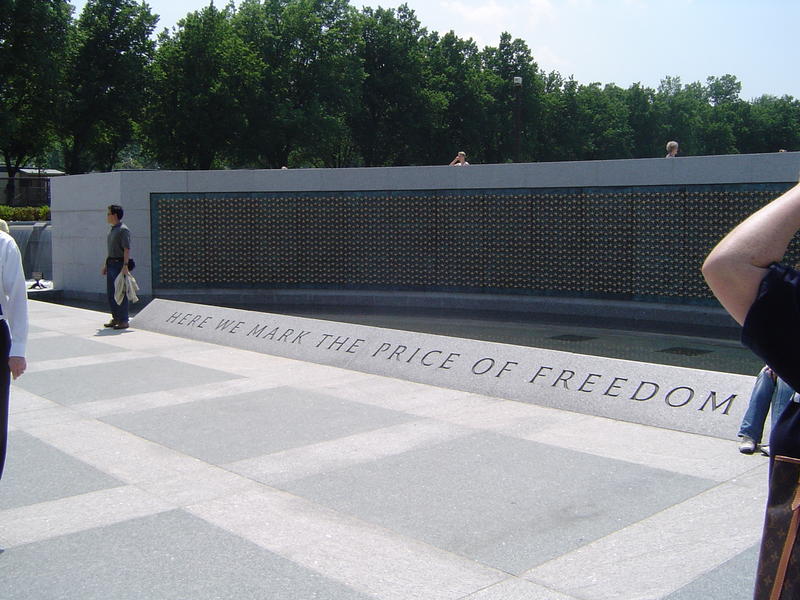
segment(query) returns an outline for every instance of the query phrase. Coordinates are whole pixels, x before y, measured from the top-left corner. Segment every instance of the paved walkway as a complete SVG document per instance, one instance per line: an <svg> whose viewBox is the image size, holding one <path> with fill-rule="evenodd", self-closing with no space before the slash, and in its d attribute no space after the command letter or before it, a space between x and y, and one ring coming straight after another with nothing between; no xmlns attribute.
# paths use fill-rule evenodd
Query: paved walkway
<svg viewBox="0 0 800 600"><path fill-rule="evenodd" d="M735 442L636 425L165 336L135 329L119 332L102 329L103 313L33 301L29 370L13 387L9 461L0 490L0 595L5 600L93 599L456 600L597 600L604 599L733 600L750 599L765 499L767 459L738 454Z"/></svg>

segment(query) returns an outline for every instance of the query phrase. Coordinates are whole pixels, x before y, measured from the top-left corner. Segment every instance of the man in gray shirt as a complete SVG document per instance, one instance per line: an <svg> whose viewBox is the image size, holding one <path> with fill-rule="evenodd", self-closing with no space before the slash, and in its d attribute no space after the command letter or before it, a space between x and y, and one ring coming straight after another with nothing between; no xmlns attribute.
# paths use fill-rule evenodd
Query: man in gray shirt
<svg viewBox="0 0 800 600"><path fill-rule="evenodd" d="M121 304L117 304L115 298L115 280L121 273L124 275L128 274L128 265L130 257L130 232L128 228L122 221L124 212L121 205L109 205L107 215L107 220L111 227L107 237L107 256L101 272L106 276L107 293L112 319L104 326L118 330L127 329L129 325L128 308L128 299L125 295Z"/></svg>

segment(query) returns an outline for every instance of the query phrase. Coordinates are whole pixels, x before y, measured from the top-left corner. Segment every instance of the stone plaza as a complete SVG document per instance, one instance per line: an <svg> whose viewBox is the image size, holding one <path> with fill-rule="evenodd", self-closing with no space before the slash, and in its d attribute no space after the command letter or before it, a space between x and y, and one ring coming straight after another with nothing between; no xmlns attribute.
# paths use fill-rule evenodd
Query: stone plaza
<svg viewBox="0 0 800 600"><path fill-rule="evenodd" d="M103 313L33 300L29 371L13 385L9 462L0 490L0 575L4 599L343 599L598 600L602 599L743 600L751 595L766 494L767 458L740 455L730 440L535 405L537 391L525 402L332 366L137 328L136 319L147 325L147 307L133 321L132 330L117 332L102 328Z"/></svg>

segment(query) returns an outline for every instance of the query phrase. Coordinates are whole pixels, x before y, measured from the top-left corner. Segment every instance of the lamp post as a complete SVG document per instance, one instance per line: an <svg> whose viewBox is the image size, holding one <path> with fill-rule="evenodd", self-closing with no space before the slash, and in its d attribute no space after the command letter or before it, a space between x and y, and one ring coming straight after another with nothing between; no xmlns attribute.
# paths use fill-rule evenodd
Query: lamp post
<svg viewBox="0 0 800 600"><path fill-rule="evenodd" d="M521 91L523 83L523 78L519 76L515 76L513 79L513 83L515 99L514 110L514 133L515 137L514 144L514 162L520 162L521 152Z"/></svg>

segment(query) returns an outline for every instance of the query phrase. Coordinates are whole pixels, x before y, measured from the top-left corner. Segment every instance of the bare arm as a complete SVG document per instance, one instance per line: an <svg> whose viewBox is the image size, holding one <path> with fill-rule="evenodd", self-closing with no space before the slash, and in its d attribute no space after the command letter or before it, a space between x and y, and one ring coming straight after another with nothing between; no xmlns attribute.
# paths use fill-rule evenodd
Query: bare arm
<svg viewBox="0 0 800 600"><path fill-rule="evenodd" d="M127 274L129 273L128 266L128 262L130 258L130 248L126 248L124 249L123 260L123 266L121 272L123 274Z"/></svg>
<svg viewBox="0 0 800 600"><path fill-rule="evenodd" d="M800 185L797 185L772 202L749 217L722 239L705 260L702 271L709 286L724 307L738 323L743 324L750 307L754 301L761 281L766 273L766 269L770 264L781 260L793 236L800 228Z"/></svg>

